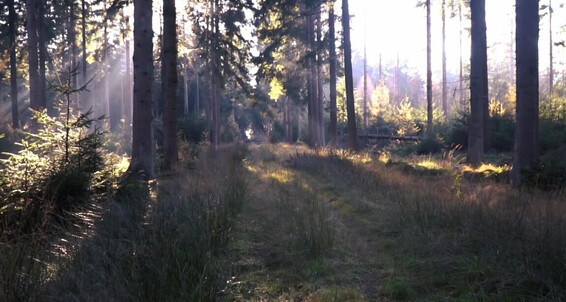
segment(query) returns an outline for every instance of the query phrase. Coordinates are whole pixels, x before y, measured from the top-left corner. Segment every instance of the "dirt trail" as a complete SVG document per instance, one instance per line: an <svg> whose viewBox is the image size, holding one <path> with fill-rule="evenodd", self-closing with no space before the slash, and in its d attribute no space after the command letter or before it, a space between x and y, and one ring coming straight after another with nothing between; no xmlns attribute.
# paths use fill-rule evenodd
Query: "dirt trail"
<svg viewBox="0 0 566 302"><path fill-rule="evenodd" d="M305 149L278 150L274 147L262 146L252 148L248 169L250 173L250 199L239 218L233 240L228 249L232 264L225 296L226 300L257 301L369 301L387 300L379 294L380 283L379 278L383 260L380 256L387 239L380 236L385 233L380 205L374 201L377 196L371 196L371 191L353 189L355 176L349 175L338 166L309 161L293 155ZM313 256L309 251L309 246L324 245L325 229L324 220L328 225L333 244L324 248L321 255ZM302 221L316 221L315 226L301 226ZM300 240L305 232L310 240Z"/></svg>

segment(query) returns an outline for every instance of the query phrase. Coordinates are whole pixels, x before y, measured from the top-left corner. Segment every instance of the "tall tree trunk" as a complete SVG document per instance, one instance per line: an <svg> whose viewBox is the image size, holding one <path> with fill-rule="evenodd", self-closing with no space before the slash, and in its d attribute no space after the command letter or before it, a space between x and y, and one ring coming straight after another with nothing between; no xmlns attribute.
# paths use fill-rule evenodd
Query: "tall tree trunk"
<svg viewBox="0 0 566 302"><path fill-rule="evenodd" d="M431 57L431 4L430 0L426 0L425 6L426 4L427 24L427 130L426 128L427 133L432 133L433 127L433 115L432 92L432 80Z"/></svg>
<svg viewBox="0 0 566 302"><path fill-rule="evenodd" d="M317 127L318 121L316 105L317 99L317 85L315 81L316 75L314 63L315 52L314 45L314 22L312 14L312 8L308 6L306 10L307 18L306 26L308 51L307 58L307 78L308 110L309 142L311 147L314 147L318 145L318 129Z"/></svg>
<svg viewBox="0 0 566 302"><path fill-rule="evenodd" d="M183 92L183 114L185 115L189 115L189 78L189 67L187 66L183 66L183 83L184 87Z"/></svg>
<svg viewBox="0 0 566 302"><path fill-rule="evenodd" d="M316 74L317 84L317 114L318 118L317 122L318 134L318 142L319 146L323 146L327 143L325 142L324 119L323 87L322 68L322 63L323 65L322 56L322 42L322 30L321 13L321 9L319 5L316 14L316 29L317 27L316 38L317 38L316 42L317 64L316 68L317 76Z"/></svg>
<svg viewBox="0 0 566 302"><path fill-rule="evenodd" d="M553 58L553 47L554 47L553 43L552 16L553 18L552 0L549 0L548 10L549 16L549 93L552 97L552 95L554 91L554 79Z"/></svg>
<svg viewBox="0 0 566 302"><path fill-rule="evenodd" d="M335 32L335 16L334 7L335 3L334 0L330 0L329 5L329 51L330 87L330 139L333 146L337 146L337 104L336 106L337 92L336 84L337 80L337 65L336 50L335 39L336 41Z"/></svg>
<svg viewBox="0 0 566 302"><path fill-rule="evenodd" d="M105 116L109 119L109 126L113 126L114 123L113 118L110 113L110 102L109 75L108 52L108 16L107 0L103 0L104 2L104 9L103 42L103 53L102 57L103 71L104 76L103 81L103 105L102 111Z"/></svg>
<svg viewBox="0 0 566 302"><path fill-rule="evenodd" d="M363 113L363 118L365 130L366 132L369 125L369 119L368 100L367 91L368 87L367 82L367 42L365 23L364 26L364 43L363 56L364 54L363 63L363 108L364 112Z"/></svg>
<svg viewBox="0 0 566 302"><path fill-rule="evenodd" d="M214 82L213 93L214 97L213 110L214 136L214 145L217 146L221 143L221 112L220 110L221 96L220 92L221 88L221 83L220 56L219 52L220 44L219 38L220 32L219 21L220 23L219 8L219 0L213 0L214 8L214 20L213 29L214 33L213 35L214 39L213 48L213 57L214 61L213 65L214 71Z"/></svg>
<svg viewBox="0 0 566 302"><path fill-rule="evenodd" d="M458 4L459 27L459 103L460 109L463 110L467 107L464 98L464 87L463 82L464 84L463 69L463 34L462 11L462 1L459 1Z"/></svg>
<svg viewBox="0 0 566 302"><path fill-rule="evenodd" d="M47 50L47 44L45 38L45 0L38 0L37 21L37 31L38 45L39 55L38 59L39 69L39 98L42 108L46 108L51 109L53 104L48 105L46 92L47 90L46 72Z"/></svg>
<svg viewBox="0 0 566 302"><path fill-rule="evenodd" d="M26 26L28 38L28 57L30 96L30 109L39 110L45 107L42 103L40 92L41 87L38 67L39 63L38 54L37 19L38 0L26 0L26 6L27 10L26 15Z"/></svg>
<svg viewBox="0 0 566 302"><path fill-rule="evenodd" d="M133 107L132 150L132 160L129 168L132 173L142 173L148 179L153 179L156 175L154 161L153 128L152 101L153 94L152 93L154 68L153 67L153 50L152 9L152 0L136 0L134 6L134 54L133 58L134 62L134 87L133 91L134 101Z"/></svg>
<svg viewBox="0 0 566 302"><path fill-rule="evenodd" d="M125 74L126 80L126 94L125 99L123 105L123 113L126 125L130 125L132 121L132 93L131 95L132 87L131 60L132 60L131 54L131 50L129 34L129 18L126 18L127 30L125 40L125 54L126 76Z"/></svg>
<svg viewBox="0 0 566 302"><path fill-rule="evenodd" d="M487 77L487 46L486 33L485 10L485 0L475 0L470 2L471 12L471 62L470 81L471 103L471 111L469 123L468 150L468 162L474 166L479 166L483 158L484 146L484 135L483 126L484 122L483 105L487 100L488 96Z"/></svg>
<svg viewBox="0 0 566 302"><path fill-rule="evenodd" d="M164 112L163 116L164 130L164 156L165 168L169 169L177 163L178 158L177 135L177 90L178 86L177 63L177 52L176 15L175 0L163 0L163 19L164 25L162 53L162 67L164 71L165 78L162 79L164 91Z"/></svg>
<svg viewBox="0 0 566 302"><path fill-rule="evenodd" d="M446 50L446 5L445 0L442 0L442 6L441 10L442 20L442 106L445 117L448 117L449 113L447 95L447 80L446 69L447 65Z"/></svg>
<svg viewBox="0 0 566 302"><path fill-rule="evenodd" d="M9 26L9 45L10 67L10 86L11 88L10 93L11 103L12 123L12 127L15 129L19 128L19 111L18 104L17 69L16 49L17 25L17 20L18 18L16 13L14 4L14 0L8 0L9 20L8 18Z"/></svg>
<svg viewBox="0 0 566 302"><path fill-rule="evenodd" d="M344 55L346 87L346 96L348 125L349 141L349 146L351 150L356 151L359 149L358 142L354 100L352 65L351 50L350 27L350 20L348 0L342 0L342 18L344 42Z"/></svg>
<svg viewBox="0 0 566 302"><path fill-rule="evenodd" d="M70 70L73 70L73 73L71 75L72 78L70 82L72 88L76 88L77 80L77 70L74 69L77 67L76 56L76 28L75 30L76 24L76 20L75 5L74 0L69 0L69 12L68 35L68 48L70 60Z"/></svg>
<svg viewBox="0 0 566 302"><path fill-rule="evenodd" d="M195 110L195 115L196 117L200 117L200 77L198 72L197 71L196 67L193 67L194 70L196 82L196 87Z"/></svg>
<svg viewBox="0 0 566 302"><path fill-rule="evenodd" d="M520 186L523 181L522 169L538 165L539 161L539 125L538 121L539 113L538 48L539 30L539 16L538 12L539 4L539 0L516 0L516 72L517 74L516 123L514 157L514 163L511 177L513 186Z"/></svg>
<svg viewBox="0 0 566 302"><path fill-rule="evenodd" d="M82 39L81 44L82 52L81 65L82 73L81 71L82 79L82 85L86 85L87 81L87 59L86 26L86 16L87 12L86 5L86 0L81 0L81 31ZM91 93L84 91L79 95L80 103L83 112L87 112L92 108L92 104L88 104L88 98L87 93ZM131 93L128 87L127 93Z"/></svg>

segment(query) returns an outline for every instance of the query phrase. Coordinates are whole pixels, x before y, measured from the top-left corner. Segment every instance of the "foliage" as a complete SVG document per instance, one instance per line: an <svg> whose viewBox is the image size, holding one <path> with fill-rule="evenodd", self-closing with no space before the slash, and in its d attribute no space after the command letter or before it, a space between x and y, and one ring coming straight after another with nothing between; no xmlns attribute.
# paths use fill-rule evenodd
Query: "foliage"
<svg viewBox="0 0 566 302"><path fill-rule="evenodd" d="M104 158L101 150L103 133L96 125L102 120L90 118L91 111L83 114L71 105L70 96L81 91L71 89L69 76L66 84L54 85L54 90L62 92L63 101L58 104L59 114L55 117L50 117L45 110L33 112L33 117L37 124L37 129L35 133L30 132L18 143L19 149L16 153L3 153L8 157L0 161L0 197L3 201L0 205L0 219L5 227L2 232L30 232L47 226L51 218L61 215L75 206L87 202L91 194L111 191L118 175L114 173L106 160L112 158L117 164L117 158L110 156Z"/></svg>
<svg viewBox="0 0 566 302"><path fill-rule="evenodd" d="M201 117L183 117L178 120L177 128L178 126L178 131L182 133L183 138L187 141L194 144L199 144L203 137L203 134L206 130L206 121Z"/></svg>
<svg viewBox="0 0 566 302"><path fill-rule="evenodd" d="M430 135L425 135L425 137L417 144L416 149L416 153L420 155L425 154L435 154L439 153L444 149L445 145L443 140L440 136L432 134L433 135L429 134Z"/></svg>

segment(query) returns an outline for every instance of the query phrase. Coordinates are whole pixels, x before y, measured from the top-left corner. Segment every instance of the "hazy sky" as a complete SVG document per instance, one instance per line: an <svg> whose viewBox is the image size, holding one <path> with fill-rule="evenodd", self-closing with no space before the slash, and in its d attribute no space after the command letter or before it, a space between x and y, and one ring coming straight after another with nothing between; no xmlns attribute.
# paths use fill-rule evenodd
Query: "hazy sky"
<svg viewBox="0 0 566 302"><path fill-rule="evenodd" d="M355 16L352 20L352 40L353 48L361 53L363 49L364 27L366 32L367 42L368 60L370 64L377 64L380 53L384 62L394 62L398 51L401 62L418 69L423 76L426 65L426 9L422 7L416 7L417 0L350 0L351 14ZM489 55L490 61L503 60L509 48L509 41L513 38L514 26L514 6L515 0L486 0L486 15ZM458 73L459 51L459 24L458 15L451 19L447 18L447 50L448 72ZM440 0L432 0L432 60L433 68L437 73L441 67L441 27ZM548 69L548 17L541 18L539 43L540 53L540 70ZM566 15L566 8L559 8L566 0L553 0L554 13L553 18L553 29L556 41L563 39L562 28ZM562 68L564 53L561 48L555 46L555 68ZM464 31L463 56L465 60L469 60L469 43L468 32ZM548 0L540 0L541 5L548 4ZM464 20L465 27L469 28L469 21Z"/></svg>

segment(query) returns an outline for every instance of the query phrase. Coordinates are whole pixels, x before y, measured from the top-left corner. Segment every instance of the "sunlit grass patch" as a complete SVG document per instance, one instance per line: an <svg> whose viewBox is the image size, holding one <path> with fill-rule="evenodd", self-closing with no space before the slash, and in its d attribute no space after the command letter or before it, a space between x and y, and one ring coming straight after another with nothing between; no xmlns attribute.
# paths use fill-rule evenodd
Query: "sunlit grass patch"
<svg viewBox="0 0 566 302"><path fill-rule="evenodd" d="M511 167L507 165L503 165L499 166L494 164L488 163L482 163L479 167L475 168L469 165L464 165L461 170L465 178L469 180L477 180L488 179L496 181L504 182L508 182L508 177L511 170Z"/></svg>
<svg viewBox="0 0 566 302"><path fill-rule="evenodd" d="M496 173L498 174L510 171L510 167L506 165L500 166L495 165L490 163L482 163L479 167L475 168L469 165L465 165L462 170L462 171L466 172L485 173Z"/></svg>
<svg viewBox="0 0 566 302"><path fill-rule="evenodd" d="M262 175L263 179L276 181L280 183L289 183L295 180L296 180L296 176L294 172L289 170L283 169L279 169L279 170L268 172Z"/></svg>
<svg viewBox="0 0 566 302"><path fill-rule="evenodd" d="M416 165L417 167L421 167L427 169L431 169L438 170L443 168L439 163L431 160L422 160L424 161L417 162Z"/></svg>

